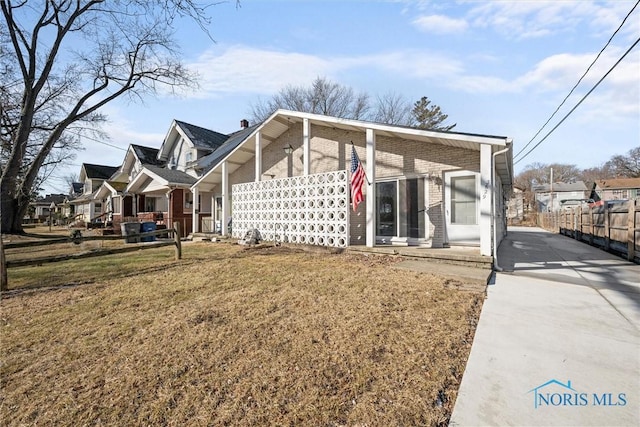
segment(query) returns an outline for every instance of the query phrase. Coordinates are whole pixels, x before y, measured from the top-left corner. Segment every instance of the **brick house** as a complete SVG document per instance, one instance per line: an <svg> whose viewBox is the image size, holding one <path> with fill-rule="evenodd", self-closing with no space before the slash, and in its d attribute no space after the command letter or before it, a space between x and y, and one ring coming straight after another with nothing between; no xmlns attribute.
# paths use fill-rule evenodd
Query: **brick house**
<svg viewBox="0 0 640 427"><path fill-rule="evenodd" d="M479 246L481 255L492 255L506 231L505 201L512 188L512 140L506 137L453 132L432 131L284 110L278 110L263 122L226 141L212 153L198 160L193 166L202 173L190 188L194 199L202 202L192 207L193 229L198 232L208 222L207 228L219 228L223 234L229 233L225 224L232 222L232 235L240 239L248 229L257 228L265 239L332 246L367 245L417 245L431 247L458 245ZM349 171L351 164L352 146L362 162L368 178L364 185L364 201L353 212L349 198ZM203 212L209 220L203 222Z"/></svg>

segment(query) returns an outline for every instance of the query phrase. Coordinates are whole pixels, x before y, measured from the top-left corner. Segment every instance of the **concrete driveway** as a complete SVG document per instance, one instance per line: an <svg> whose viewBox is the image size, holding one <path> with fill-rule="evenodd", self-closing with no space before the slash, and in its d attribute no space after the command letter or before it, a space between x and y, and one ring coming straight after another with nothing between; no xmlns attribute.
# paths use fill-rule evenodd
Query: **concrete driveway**
<svg viewBox="0 0 640 427"><path fill-rule="evenodd" d="M500 245L498 263L506 271L497 273L488 291L450 424L454 426L548 426L555 425L604 426L640 426L640 266L564 236L553 234L538 228L510 227L507 239Z"/></svg>

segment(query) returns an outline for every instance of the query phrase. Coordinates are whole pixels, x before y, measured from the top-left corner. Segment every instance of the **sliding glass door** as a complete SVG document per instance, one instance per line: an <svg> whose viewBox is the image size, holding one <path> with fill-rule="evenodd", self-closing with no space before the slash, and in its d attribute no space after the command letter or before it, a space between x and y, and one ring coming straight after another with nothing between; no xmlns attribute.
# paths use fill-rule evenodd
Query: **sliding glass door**
<svg viewBox="0 0 640 427"><path fill-rule="evenodd" d="M376 183L376 239L378 243L387 244L395 243L400 244L419 244L427 238L426 188L424 176L416 178L399 178Z"/></svg>

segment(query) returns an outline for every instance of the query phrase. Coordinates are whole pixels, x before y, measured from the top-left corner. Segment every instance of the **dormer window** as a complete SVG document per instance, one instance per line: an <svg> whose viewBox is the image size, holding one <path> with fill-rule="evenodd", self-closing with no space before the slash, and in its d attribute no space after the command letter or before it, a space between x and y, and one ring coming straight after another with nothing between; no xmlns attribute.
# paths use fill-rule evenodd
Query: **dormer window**
<svg viewBox="0 0 640 427"><path fill-rule="evenodd" d="M193 155L191 151L188 151L186 154L185 159L187 163L191 162L193 159Z"/></svg>

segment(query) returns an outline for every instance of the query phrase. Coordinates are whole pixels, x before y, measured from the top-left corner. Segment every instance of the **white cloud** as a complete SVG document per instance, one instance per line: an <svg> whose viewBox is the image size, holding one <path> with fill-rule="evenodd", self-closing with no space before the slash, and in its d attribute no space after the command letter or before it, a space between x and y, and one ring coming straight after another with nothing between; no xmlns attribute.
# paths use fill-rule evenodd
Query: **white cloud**
<svg viewBox="0 0 640 427"><path fill-rule="evenodd" d="M330 61L316 56L292 52L283 52L272 50L264 50L243 46L232 46L221 52L214 48L201 55L195 63L189 64L189 68L199 73L202 87L196 97L208 97L222 93L246 93L269 94L276 92L287 84L297 85L307 83L317 76L329 75L334 67Z"/></svg>
<svg viewBox="0 0 640 427"><path fill-rule="evenodd" d="M488 2L472 8L466 17L474 27L485 28L493 28L498 33L507 38L518 39L537 38L563 32L572 32L580 22L591 22L593 16L601 8L588 1L575 2L567 1L524 1L520 2Z"/></svg>
<svg viewBox="0 0 640 427"><path fill-rule="evenodd" d="M440 34L452 34L464 32L468 28L468 24L466 20L453 18L443 15L428 15L424 16L420 16L411 23L421 31L426 32Z"/></svg>
<svg viewBox="0 0 640 427"><path fill-rule="evenodd" d="M287 85L307 85L317 76L325 76L336 79L339 74L374 68L407 77L432 78L445 76L461 72L464 66L460 61L443 55L425 51L405 50L368 55L325 57L293 52L283 52L271 50L265 50L243 46L231 46L220 52L215 49L206 52L194 63L188 66L200 74L201 90L195 94L184 94L196 98L212 98L220 95L234 93L245 93L269 95L275 93Z"/></svg>

